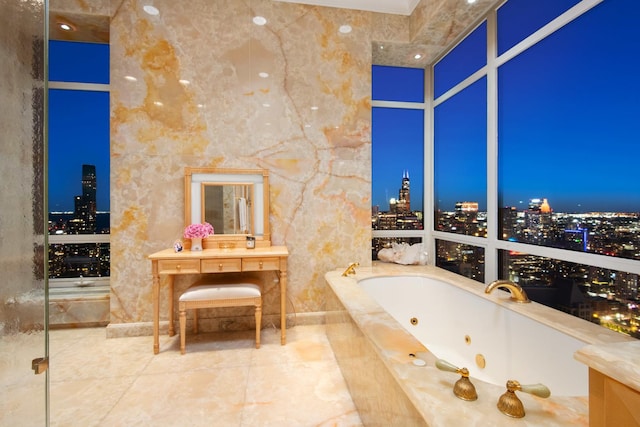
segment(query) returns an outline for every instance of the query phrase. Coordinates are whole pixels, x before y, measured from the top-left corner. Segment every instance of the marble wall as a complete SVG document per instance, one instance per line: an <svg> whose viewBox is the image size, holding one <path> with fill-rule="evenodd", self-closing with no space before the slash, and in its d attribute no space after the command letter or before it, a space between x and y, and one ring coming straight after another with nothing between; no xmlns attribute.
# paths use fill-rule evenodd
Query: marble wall
<svg viewBox="0 0 640 427"><path fill-rule="evenodd" d="M183 224L183 175L185 167L265 168L270 171L272 243L290 248L288 311L296 314L323 312L325 288L323 273L353 261L370 265L371 119L371 63L422 67L458 35L460 26L473 21L493 0L480 0L475 7L453 0L422 0L411 17L262 0L191 0L187 2L124 0L88 4L79 0L51 0L52 16L64 11L89 15L96 34L101 32L94 15L110 13L109 41L111 45L111 326L151 322L151 284L148 254L170 246L181 235ZM265 316L279 313L276 276L265 275ZM195 278L178 278L176 285L178 291ZM418 63L412 56L416 46L426 54ZM148 15L142 7L151 3L160 13ZM266 26L252 23L253 16L266 17ZM352 32L339 32L342 25L350 25ZM376 49L382 41L388 49ZM438 37L420 35L438 32Z"/></svg>
<svg viewBox="0 0 640 427"><path fill-rule="evenodd" d="M289 312L315 312L323 310L324 272L355 259L366 265L370 257L370 115L371 13L285 4L267 0L235 1L194 0L187 2L153 1L160 14L153 16L142 11L143 2L124 0L111 20L111 43L111 323L147 322L151 320L151 284L148 254L170 246L183 230L183 176L185 167L265 168L270 171L272 243L289 246ZM266 276L267 299L265 314L278 313L275 276ZM265 26L255 25L251 19L259 14L268 20ZM338 31L342 24L352 25L353 31L347 35ZM177 281L177 290L188 285L186 278Z"/></svg>

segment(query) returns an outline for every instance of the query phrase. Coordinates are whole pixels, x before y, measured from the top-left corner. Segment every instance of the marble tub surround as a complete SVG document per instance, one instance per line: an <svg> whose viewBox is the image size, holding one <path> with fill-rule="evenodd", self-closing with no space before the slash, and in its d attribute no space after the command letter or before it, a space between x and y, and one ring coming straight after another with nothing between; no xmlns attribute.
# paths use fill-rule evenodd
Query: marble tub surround
<svg viewBox="0 0 640 427"><path fill-rule="evenodd" d="M108 325L110 320L109 311L109 294L104 295L84 295L76 297L70 296L58 296L49 299L49 323L50 327L75 327L104 326Z"/></svg>
<svg viewBox="0 0 640 427"><path fill-rule="evenodd" d="M592 368L640 393L640 341L635 340L630 342L625 342L602 345L590 345L579 350L576 354L576 359Z"/></svg>
<svg viewBox="0 0 640 427"><path fill-rule="evenodd" d="M425 275L449 282L482 298L489 299L584 341L601 345L631 343L626 337L535 303L525 305L509 303L507 294L484 295L484 285L432 266L402 266L393 264L375 263L371 268L359 268L355 277L342 277L337 270L325 274L331 289L328 299L327 318L327 332L363 422L386 416L380 412L388 398L376 403L372 388L364 397L352 379L370 375L368 368L371 359L380 359L390 374L386 382L379 381L383 390L402 389L405 399L403 407L410 403L429 425L436 426L467 425L471 426L506 425L516 422L498 411L495 404L506 387L486 383L470 377L480 396L473 403L456 399L451 389L459 376L435 368L435 356L424 351L424 347L358 286L357 280L367 277L382 275L414 274ZM553 390L550 398L544 399L524 393L516 392L525 406L526 417L517 421L520 425L541 426L589 425L588 396L566 397L553 396ZM409 353L417 354L427 362L426 367L415 366ZM386 408L389 425L393 425L393 414L398 408Z"/></svg>

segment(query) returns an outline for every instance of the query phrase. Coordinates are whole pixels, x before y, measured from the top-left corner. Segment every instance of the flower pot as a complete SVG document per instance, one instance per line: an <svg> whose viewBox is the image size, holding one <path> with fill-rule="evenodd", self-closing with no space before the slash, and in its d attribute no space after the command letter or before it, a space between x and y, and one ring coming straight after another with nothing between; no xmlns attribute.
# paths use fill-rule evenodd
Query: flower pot
<svg viewBox="0 0 640 427"><path fill-rule="evenodd" d="M191 241L191 251L201 251L203 250L202 243L202 238L192 238Z"/></svg>

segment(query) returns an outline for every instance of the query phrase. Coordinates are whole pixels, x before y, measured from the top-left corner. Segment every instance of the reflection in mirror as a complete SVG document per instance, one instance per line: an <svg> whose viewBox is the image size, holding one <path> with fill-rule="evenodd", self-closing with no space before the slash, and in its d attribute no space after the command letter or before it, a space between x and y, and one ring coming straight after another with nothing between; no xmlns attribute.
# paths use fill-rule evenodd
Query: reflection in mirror
<svg viewBox="0 0 640 427"><path fill-rule="evenodd" d="M205 182L201 184L203 205L202 203L202 218L213 226L216 234L252 234L254 229L253 224L253 217L251 209L253 201L253 184L239 183L213 183Z"/></svg>

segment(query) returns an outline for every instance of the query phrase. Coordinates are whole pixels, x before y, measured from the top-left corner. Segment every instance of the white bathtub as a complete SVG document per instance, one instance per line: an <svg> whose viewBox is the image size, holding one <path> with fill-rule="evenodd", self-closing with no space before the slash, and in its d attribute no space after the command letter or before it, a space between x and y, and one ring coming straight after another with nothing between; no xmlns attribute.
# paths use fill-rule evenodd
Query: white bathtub
<svg viewBox="0 0 640 427"><path fill-rule="evenodd" d="M328 285L326 316L328 337L364 425L407 426L509 426L517 422L520 426L588 426L588 367L574 360L574 353L589 344L606 345L633 340L589 322L535 303L521 304L510 301L508 293L498 290L489 295L484 293L485 285L432 266L400 266L393 264L377 263L372 267L359 267L355 276L343 277L341 269L325 274ZM522 385L543 383L551 390L551 396L546 399L518 392L526 411L525 418L516 421L499 412L495 404L503 392L507 380L518 380ZM439 370L434 365L439 357L459 367L467 367L479 397L473 402L462 401L453 395L452 388L459 375ZM427 362L425 366L416 366L413 353ZM485 368L479 367L476 360L485 360ZM412 325L411 318L417 319L417 325Z"/></svg>
<svg viewBox="0 0 640 427"><path fill-rule="evenodd" d="M588 368L574 359L573 354L587 343L565 334L486 299L482 299L471 293L442 281L422 276L383 276L359 280L359 285L434 355L459 367L468 367L471 379L475 378L497 385L503 385L510 379L526 384L542 383L548 387L553 395L564 396L586 396L588 392ZM479 354L485 362L485 368L477 367L476 358ZM412 318L417 320L417 324L410 323Z"/></svg>

